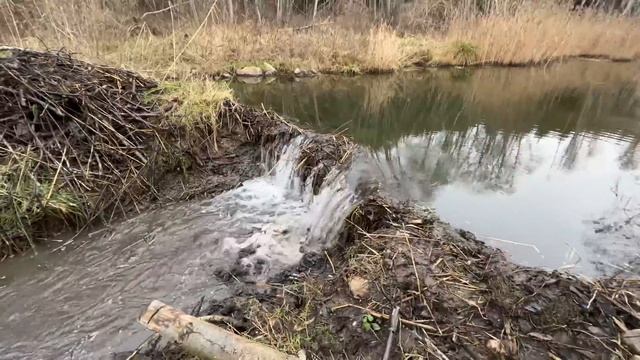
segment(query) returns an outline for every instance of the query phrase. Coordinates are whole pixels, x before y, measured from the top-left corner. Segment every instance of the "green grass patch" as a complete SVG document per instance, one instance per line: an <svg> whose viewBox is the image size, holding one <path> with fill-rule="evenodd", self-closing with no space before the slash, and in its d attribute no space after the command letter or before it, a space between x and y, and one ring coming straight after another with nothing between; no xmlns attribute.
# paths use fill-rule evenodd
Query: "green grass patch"
<svg viewBox="0 0 640 360"><path fill-rule="evenodd" d="M478 59L479 48L471 43L462 41L458 41L453 44L452 47L453 58L462 65L467 66L475 63Z"/></svg>
<svg viewBox="0 0 640 360"><path fill-rule="evenodd" d="M0 230L0 238L4 243L17 251L25 250L25 243L32 247L35 243L33 236L33 227L41 220L54 218L59 220L77 222L85 217L85 202L72 192L65 190L61 179L54 173L44 176L40 175L36 178L36 161L30 158L30 154L26 153L19 159L15 156L11 158L7 164L0 165Z"/></svg>
<svg viewBox="0 0 640 360"><path fill-rule="evenodd" d="M160 102L173 105L167 120L174 124L185 128L189 130L194 130L200 127L206 127L210 126L215 127L218 125L218 114L223 105L224 101L233 99L233 95L232 91L226 83L218 82L210 80L168 82L162 83L158 88L153 90L149 95L149 100L160 100Z"/></svg>

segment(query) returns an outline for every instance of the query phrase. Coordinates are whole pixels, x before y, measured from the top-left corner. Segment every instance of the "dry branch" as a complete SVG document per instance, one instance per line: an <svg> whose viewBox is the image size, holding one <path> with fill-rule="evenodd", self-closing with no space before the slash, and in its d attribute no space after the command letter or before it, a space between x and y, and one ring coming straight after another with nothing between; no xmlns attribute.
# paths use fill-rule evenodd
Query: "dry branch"
<svg viewBox="0 0 640 360"><path fill-rule="evenodd" d="M264 360L296 360L298 357L288 355L265 345L247 339L190 315L184 313L155 299L139 319L139 323L151 330L158 333L169 341L174 341L188 351L205 359L214 359L223 360L227 359Z"/></svg>

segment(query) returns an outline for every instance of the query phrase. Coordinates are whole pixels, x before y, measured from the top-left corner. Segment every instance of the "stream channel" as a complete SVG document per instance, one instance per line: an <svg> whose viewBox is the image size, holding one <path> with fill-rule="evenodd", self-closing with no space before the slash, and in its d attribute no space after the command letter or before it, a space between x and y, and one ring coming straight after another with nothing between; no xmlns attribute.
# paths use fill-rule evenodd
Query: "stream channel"
<svg viewBox="0 0 640 360"><path fill-rule="evenodd" d="M331 173L319 193L315 194L293 174L301 138L296 139L283 149L276 161L271 153L264 156L265 174L215 198L153 210L117 224L82 235L66 246L54 246L0 263L0 359L109 359L113 353L134 349L150 335L135 322L138 314L155 298L188 311L204 296L223 299L234 291L216 279L216 270L238 264L250 269L259 282L300 260L304 251L320 249L331 242L356 199L354 190L361 181L376 182L388 196L430 207L455 226L475 232L479 239L504 250L517 263L595 276L619 273L640 274L640 64L581 61L536 68L443 69L378 76L340 77L326 76L302 80L274 79L255 84L233 83L234 90L242 103L270 108L318 132L346 133L364 148L347 173ZM68 239L51 239L62 245Z"/></svg>

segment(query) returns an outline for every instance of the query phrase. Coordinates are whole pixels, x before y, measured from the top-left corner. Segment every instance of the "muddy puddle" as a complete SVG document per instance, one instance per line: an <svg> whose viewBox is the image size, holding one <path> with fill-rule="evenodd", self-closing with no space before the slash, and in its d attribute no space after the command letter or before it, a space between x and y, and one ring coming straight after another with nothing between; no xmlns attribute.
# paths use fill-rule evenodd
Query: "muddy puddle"
<svg viewBox="0 0 640 360"><path fill-rule="evenodd" d="M191 204L177 205L143 214L110 228L79 236L71 243L56 250L57 242L49 248L41 248L38 256L25 256L8 260L0 264L0 316L3 320L0 329L0 359L95 359L110 358L111 354L134 349L148 337L149 333L136 324L137 317L153 298L187 309L194 308L202 296L212 299L229 297L234 291L233 285L224 285L218 280L221 273L243 272L258 282L299 261L304 251L319 249L334 237L356 198L344 174L331 173L326 177L324 186L313 194L310 177L305 185L295 174L302 138L298 138L283 149L278 161L272 161L273 154L263 155L266 175L246 182L239 187L214 198Z"/></svg>
<svg viewBox="0 0 640 360"><path fill-rule="evenodd" d="M471 231L487 243L505 250L512 260L520 264L569 271L594 276L621 272L635 274L640 272L640 80L640 63L576 62L532 68L442 69L382 76L334 77L329 76L293 81L284 79L266 84L233 84L242 102L271 108L321 132L347 134L368 149L369 158L355 164L364 177L376 180L393 199L409 199L434 208L439 215L454 225Z"/></svg>

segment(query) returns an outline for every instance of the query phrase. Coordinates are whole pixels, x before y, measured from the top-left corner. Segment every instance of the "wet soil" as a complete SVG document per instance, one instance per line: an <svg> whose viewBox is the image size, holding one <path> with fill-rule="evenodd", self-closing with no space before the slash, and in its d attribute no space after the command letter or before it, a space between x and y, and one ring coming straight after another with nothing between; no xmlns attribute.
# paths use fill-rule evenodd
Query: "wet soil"
<svg viewBox="0 0 640 360"><path fill-rule="evenodd" d="M418 359L422 358L455 359L513 358L532 359L594 359L631 358L635 351L628 341L619 341L625 330L640 327L638 297L640 284L639 280L614 278L590 281L562 273L523 267L508 262L501 251L487 246L468 232L454 229L433 214L420 211L406 204L394 205L379 198L371 198L352 213L343 231L340 243L323 254L307 254L299 265L272 278L268 283L248 286L226 301L211 303L206 312L231 316L247 326L234 330L290 353L304 349L311 358L370 359L381 358L389 335L389 316L395 306L399 307L402 321L393 343L391 359Z"/></svg>

